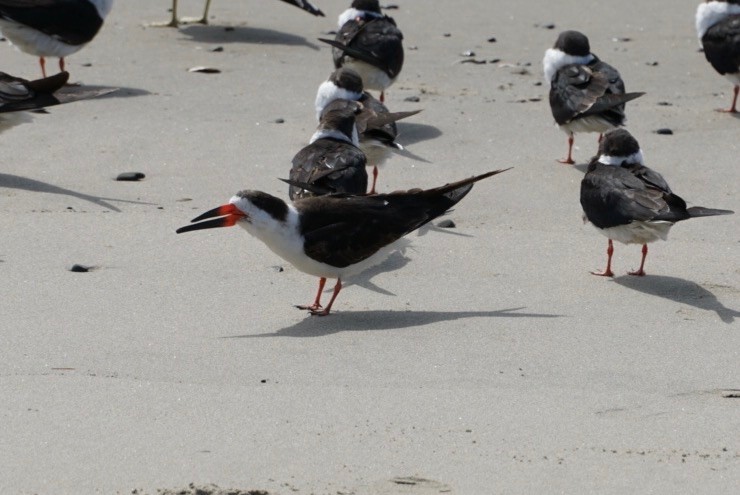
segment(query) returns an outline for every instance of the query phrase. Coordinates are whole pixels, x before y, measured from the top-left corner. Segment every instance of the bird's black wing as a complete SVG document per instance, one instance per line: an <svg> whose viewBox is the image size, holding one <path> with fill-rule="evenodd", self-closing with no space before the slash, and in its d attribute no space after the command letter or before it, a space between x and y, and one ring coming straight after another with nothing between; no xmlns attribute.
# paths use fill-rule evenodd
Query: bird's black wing
<svg viewBox="0 0 740 495"><path fill-rule="evenodd" d="M30 27L70 45L82 45L92 40L99 30L103 23L96 9L90 2L75 0L0 0L0 18L11 20Z"/></svg>
<svg viewBox="0 0 740 495"><path fill-rule="evenodd" d="M634 221L664 220L673 222L687 218L685 201L677 195L673 194L661 175L641 165L616 166L599 164L594 159L581 183L581 203L588 219L598 228L606 228L629 224Z"/></svg>
<svg viewBox="0 0 740 495"><path fill-rule="evenodd" d="M289 178L293 181L312 185L319 189L332 193L364 194L367 190L368 177L366 170L366 158L362 151L349 143L330 139L322 139L316 142L320 145L307 145L294 156ZM288 195L293 199L315 195L315 193L291 184Z"/></svg>
<svg viewBox="0 0 740 495"><path fill-rule="evenodd" d="M717 72L721 74L736 73L740 68L740 15L733 15L719 22L707 30L702 40L705 56Z"/></svg>
<svg viewBox="0 0 740 495"><path fill-rule="evenodd" d="M368 258L381 249L444 213L462 199L472 188L475 182L504 171L498 170L434 189L402 191L370 196L340 196L330 195L299 200L293 203L302 215L301 232L305 239L304 251L308 256L318 261L344 268Z"/></svg>
<svg viewBox="0 0 740 495"><path fill-rule="evenodd" d="M393 80L400 73L404 60L404 54L402 42L403 34L397 27L394 20L387 16L376 18L364 19L354 19L345 23L338 31L335 40L321 39L334 47L332 51L336 69L342 67L346 56L352 57L374 66L383 71Z"/></svg>

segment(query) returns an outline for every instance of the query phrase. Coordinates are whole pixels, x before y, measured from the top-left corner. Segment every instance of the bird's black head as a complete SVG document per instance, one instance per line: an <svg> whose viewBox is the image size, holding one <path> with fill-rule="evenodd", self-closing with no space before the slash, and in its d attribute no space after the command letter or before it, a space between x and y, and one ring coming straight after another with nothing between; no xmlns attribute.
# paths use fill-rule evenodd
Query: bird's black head
<svg viewBox="0 0 740 495"><path fill-rule="evenodd" d="M599 145L599 156L605 155L615 157L625 157L630 156L640 151L640 146L638 142L626 129L620 128L607 132L603 137Z"/></svg>
<svg viewBox="0 0 740 495"><path fill-rule="evenodd" d="M563 31L558 37L554 46L554 47L569 55L576 56L588 56L590 53L590 46L588 38L583 34L577 31L571 30Z"/></svg>
<svg viewBox="0 0 740 495"><path fill-rule="evenodd" d="M380 14L381 10L379 0L354 0L351 4L351 8L364 11L372 12Z"/></svg>
<svg viewBox="0 0 740 495"><path fill-rule="evenodd" d="M363 81L360 75L355 70L348 68L341 68L334 71L328 80L334 84L339 88L355 93L361 94L363 91Z"/></svg>
<svg viewBox="0 0 740 495"><path fill-rule="evenodd" d="M358 102L341 99L330 102L324 109L321 115L318 129L323 131L336 130L342 133L351 140L354 140L355 132L356 117L364 108L362 104Z"/></svg>

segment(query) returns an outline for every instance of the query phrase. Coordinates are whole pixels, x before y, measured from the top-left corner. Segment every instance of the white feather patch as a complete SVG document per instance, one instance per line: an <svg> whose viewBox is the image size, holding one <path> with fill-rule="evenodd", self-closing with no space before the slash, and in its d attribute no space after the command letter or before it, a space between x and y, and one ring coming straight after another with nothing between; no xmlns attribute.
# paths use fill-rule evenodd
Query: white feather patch
<svg viewBox="0 0 740 495"><path fill-rule="evenodd" d="M584 56L577 56L569 55L559 49L551 48L546 50L543 60L543 69L545 77L547 83L550 84L554 76L559 69L567 65L574 64L580 64L585 65L591 62L595 57L591 54Z"/></svg>
<svg viewBox="0 0 740 495"><path fill-rule="evenodd" d="M644 159L643 155L642 150L635 153L628 156L620 156L600 155L598 161L599 163L610 166L618 166L625 162L632 164L636 163L644 166Z"/></svg>
<svg viewBox="0 0 740 495"><path fill-rule="evenodd" d="M733 15L740 14L740 5L734 5L719 1L713 1L700 4L697 9L695 21L698 38L701 41L708 29L728 16Z"/></svg>
<svg viewBox="0 0 740 495"><path fill-rule="evenodd" d="M617 241L623 244L645 244L660 240L666 240L670 229L673 225L673 222L663 221L634 221L628 224L604 229L598 229L602 234L609 238Z"/></svg>
<svg viewBox="0 0 740 495"><path fill-rule="evenodd" d="M327 130L326 128L321 130L317 130L312 136L309 142L311 144L320 139L328 138L340 140L353 144L352 140L348 138L345 134L337 130L333 129Z"/></svg>
<svg viewBox="0 0 740 495"><path fill-rule="evenodd" d="M340 28L346 23L356 18L371 17L379 18L384 16L378 13L366 11L352 8L346 10L338 16L338 27Z"/></svg>
<svg viewBox="0 0 740 495"><path fill-rule="evenodd" d="M315 101L316 117L319 121L321 114L328 104L338 99L342 99L354 101L358 101L362 97L361 93L353 92L343 88L340 88L330 81L324 81L319 87Z"/></svg>

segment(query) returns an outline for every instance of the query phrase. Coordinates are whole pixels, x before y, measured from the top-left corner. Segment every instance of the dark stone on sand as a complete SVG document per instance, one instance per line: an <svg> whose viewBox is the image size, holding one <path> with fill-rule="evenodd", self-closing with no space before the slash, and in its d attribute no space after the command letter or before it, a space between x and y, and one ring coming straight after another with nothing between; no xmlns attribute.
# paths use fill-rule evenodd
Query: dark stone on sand
<svg viewBox="0 0 740 495"><path fill-rule="evenodd" d="M448 219L440 221L437 226L441 228L456 228L456 224L452 220Z"/></svg>
<svg viewBox="0 0 740 495"><path fill-rule="evenodd" d="M275 119L274 123L278 124L282 124L286 122L285 121L283 118L279 118Z"/></svg>
<svg viewBox="0 0 740 495"><path fill-rule="evenodd" d="M487 42L492 43L498 42L496 41L498 40L494 37L492 37L487 39Z"/></svg>
<svg viewBox="0 0 740 495"><path fill-rule="evenodd" d="M418 102L420 101L420 97L418 96L409 96L405 98L404 101L413 102Z"/></svg>
<svg viewBox="0 0 740 495"><path fill-rule="evenodd" d="M126 172L118 175L116 178L117 181L139 181L145 178L145 174L140 172Z"/></svg>
<svg viewBox="0 0 740 495"><path fill-rule="evenodd" d="M79 264L75 264L70 267L69 271L77 273L86 273L90 271L91 267L86 266Z"/></svg>
<svg viewBox="0 0 740 495"><path fill-rule="evenodd" d="M663 135L673 135L673 131L669 128L661 128L654 131L656 134Z"/></svg>

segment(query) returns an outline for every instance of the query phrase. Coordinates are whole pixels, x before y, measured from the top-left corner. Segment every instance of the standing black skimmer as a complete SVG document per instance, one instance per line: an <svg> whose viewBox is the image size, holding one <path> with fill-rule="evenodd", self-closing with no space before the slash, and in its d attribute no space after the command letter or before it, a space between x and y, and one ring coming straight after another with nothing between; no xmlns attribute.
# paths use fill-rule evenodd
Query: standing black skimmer
<svg viewBox="0 0 740 495"><path fill-rule="evenodd" d="M647 244L660 239L666 240L669 230L676 222L696 217L732 214L732 211L699 207L687 207L686 202L672 192L662 176L644 165L642 152L636 139L625 129L617 129L605 133L599 147L599 154L591 160L587 172L582 180L580 201L587 219L609 239L607 252L608 256L607 266L604 272L591 272L596 275L613 277L611 263L613 251L613 239L625 244L642 244L642 257L639 269L628 274L639 276L645 275L644 266L648 251Z"/></svg>
<svg viewBox="0 0 740 495"><path fill-rule="evenodd" d="M696 30L703 47L706 58L717 72L727 78L734 86L734 95L730 109L718 111L733 113L737 113L737 102L740 91L740 0L717 1L709 0L704 3L700 4L696 13Z"/></svg>
<svg viewBox="0 0 740 495"><path fill-rule="evenodd" d="M314 186L310 189L305 189L299 186L291 185L289 191L289 197L293 200L314 195L314 190L320 190L322 194L343 193L361 195L367 192L368 176L366 170L366 156L359 148L358 135L355 117L363 110L362 103L340 99L328 104L321 116L320 123L309 144L298 152L293 158L290 176L291 181Z"/></svg>
<svg viewBox="0 0 740 495"><path fill-rule="evenodd" d="M172 0L172 15L170 23L160 23L154 24L155 26L176 27L181 24L196 23L207 25L208 23L208 13L210 9L211 0L206 0L203 14L201 18L193 18L179 19L177 14L178 6L178 0ZM306 0L281 0L284 2L297 7L315 16L324 16L324 13L317 7Z"/></svg>
<svg viewBox="0 0 740 495"><path fill-rule="evenodd" d="M360 74L364 82L364 88L380 91L380 101L384 103L384 91L394 83L402 68L404 59L403 36L392 18L382 14L378 0L353 0L351 7L341 14L338 19L338 30L335 40L323 39L319 40L331 45L335 67L350 67Z"/></svg>
<svg viewBox="0 0 740 495"><path fill-rule="evenodd" d="M93 90L75 86L65 86L69 78L69 73L62 72L50 77L33 81L29 81L0 72L0 132L19 124L31 122L27 112L41 109L47 107L102 95L116 90L114 89Z"/></svg>
<svg viewBox="0 0 740 495"><path fill-rule="evenodd" d="M65 70L65 57L77 52L93 39L100 29L104 20L112 8L113 0L0 0L0 31L8 40L22 51L39 57L42 74L46 78L45 57L59 57L60 72Z"/></svg>
<svg viewBox="0 0 740 495"><path fill-rule="evenodd" d="M497 170L430 190L415 189L408 191L369 196L329 195L304 198L289 204L278 198L259 191L243 191L232 197L229 203L209 211L192 220L193 224L178 229L177 234L194 230L239 225L266 244L268 248L301 271L320 278L318 291L313 304L299 307L319 316L328 315L335 300L342 287L341 279L359 273L382 262L392 250L393 243L444 213L466 196L476 182L504 171ZM338 279L331 299L325 308L319 303L327 277Z"/></svg>
<svg viewBox="0 0 740 495"><path fill-rule="evenodd" d="M640 92L632 93L625 93L625 85L616 69L600 60L591 52L588 38L578 31L564 31L559 36L553 48L547 50L543 62L545 78L550 85L549 101L553 117L560 128L567 133L569 146L567 159L557 161L566 164L574 164L572 153L575 133L592 132L603 133L616 127L623 126L625 122L625 103L645 94Z"/></svg>
<svg viewBox="0 0 740 495"><path fill-rule="evenodd" d="M374 194L377 180L378 168L393 154L393 150L402 150L403 146L395 141L398 135L396 121L419 113L421 110L406 112L391 113L385 105L364 90L361 76L352 69L346 67L334 70L329 79L320 85L317 93L315 105L318 119L328 104L338 99L345 99L361 102L366 111L373 112L384 121L372 117L365 119L366 125L360 136L360 147L367 157L368 165L373 165L373 177L372 186L369 194Z"/></svg>

